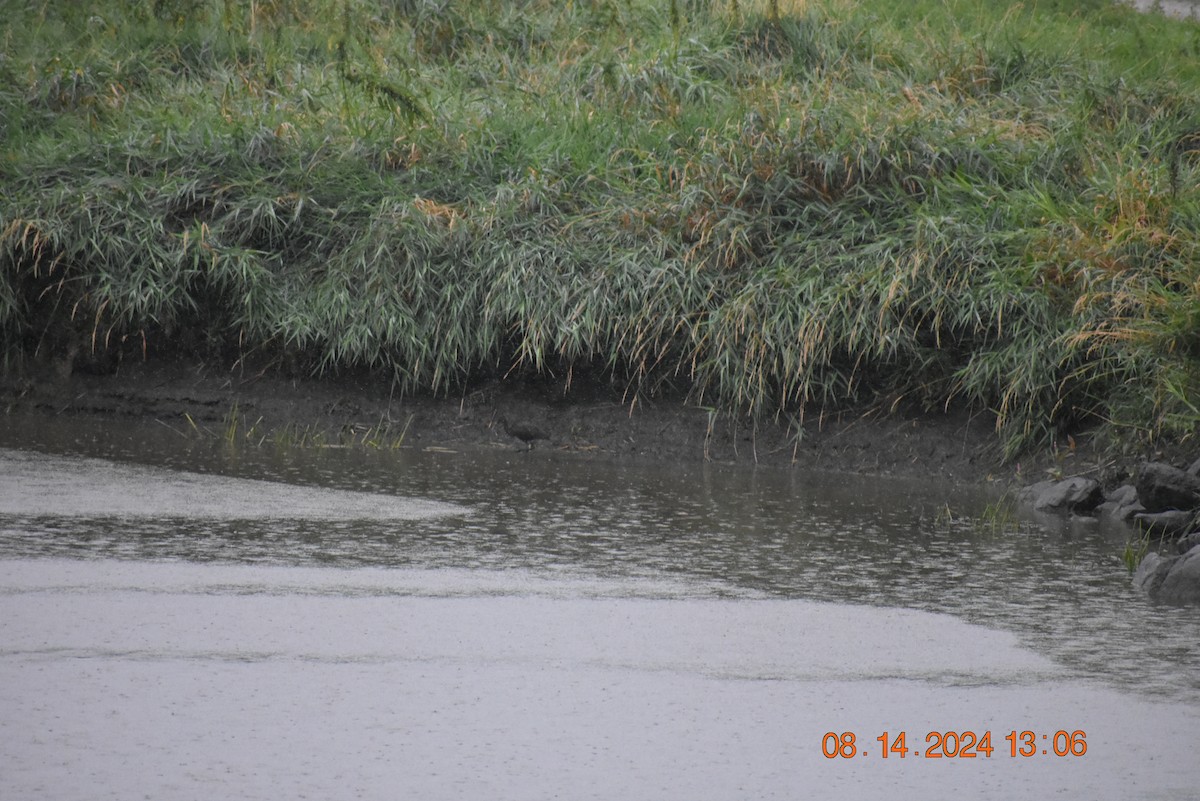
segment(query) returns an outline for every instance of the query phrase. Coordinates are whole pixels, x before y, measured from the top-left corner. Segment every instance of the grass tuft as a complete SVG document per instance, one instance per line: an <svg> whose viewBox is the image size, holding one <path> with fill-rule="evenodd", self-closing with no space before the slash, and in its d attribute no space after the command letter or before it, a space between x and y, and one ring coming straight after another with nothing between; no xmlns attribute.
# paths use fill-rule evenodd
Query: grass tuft
<svg viewBox="0 0 1200 801"><path fill-rule="evenodd" d="M1129 537L1124 547L1120 558L1130 574L1134 573L1149 551L1150 545L1150 538L1146 536Z"/></svg>
<svg viewBox="0 0 1200 801"><path fill-rule="evenodd" d="M0 35L0 330L6 364L72 352L189 355L317 372L370 367L407 392L452 393L485 376L602 374L631 398L672 394L723 413L802 419L804 412L905 402L931 409L957 404L992 413L1009 454L1089 425L1144 443L1190 437L1200 424L1200 59L1200 27L1104 4L1045 0L1020 7L964 0L683 3L283 0L259 3L107 0L86 5L30 2L11 9Z"/></svg>

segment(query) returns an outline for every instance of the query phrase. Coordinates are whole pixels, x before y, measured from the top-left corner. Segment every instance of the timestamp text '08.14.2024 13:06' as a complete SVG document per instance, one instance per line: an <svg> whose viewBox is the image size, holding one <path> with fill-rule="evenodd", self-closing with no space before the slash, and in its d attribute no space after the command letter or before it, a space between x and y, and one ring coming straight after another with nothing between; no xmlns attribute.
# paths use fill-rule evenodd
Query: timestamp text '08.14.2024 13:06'
<svg viewBox="0 0 1200 801"><path fill-rule="evenodd" d="M999 741L1007 743L1007 747L993 747L991 731L930 731L925 734L923 747L909 745L908 732L884 732L861 746L855 732L826 732L822 739L822 753L828 759L863 757L874 755L886 758L991 758L995 755L1016 758L1049 757L1083 757L1087 752L1086 732L1082 730L1064 730L1041 734L1030 730L1019 731L1011 730Z"/></svg>

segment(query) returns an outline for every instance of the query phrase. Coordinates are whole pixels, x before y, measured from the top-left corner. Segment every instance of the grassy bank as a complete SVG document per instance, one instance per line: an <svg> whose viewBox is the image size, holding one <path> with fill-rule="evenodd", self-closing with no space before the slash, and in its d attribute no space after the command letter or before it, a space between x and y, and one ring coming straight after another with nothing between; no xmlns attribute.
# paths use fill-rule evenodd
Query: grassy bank
<svg viewBox="0 0 1200 801"><path fill-rule="evenodd" d="M315 372L370 366L407 391L454 392L484 377L536 373L608 379L634 397L670 392L733 413L798 418L825 409L879 404L964 405L996 413L1002 442L1011 451L1096 423L1126 444L1190 436L1200 414L1200 26L1087 1L1045 0L1020 6L976 0L747 3L451 0L113 0L83 5L28 1L11 4L0 50L0 320L6 364L61 353L181 354Z"/></svg>

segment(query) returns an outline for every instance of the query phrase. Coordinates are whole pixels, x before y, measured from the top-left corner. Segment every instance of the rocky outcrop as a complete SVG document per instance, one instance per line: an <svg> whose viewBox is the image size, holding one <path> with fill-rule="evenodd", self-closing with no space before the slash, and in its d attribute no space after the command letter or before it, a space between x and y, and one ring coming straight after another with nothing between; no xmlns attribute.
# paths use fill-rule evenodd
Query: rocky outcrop
<svg viewBox="0 0 1200 801"><path fill-rule="evenodd" d="M1200 604L1200 460L1196 460L1186 470L1161 462L1146 462L1138 469L1135 484L1120 486L1106 496L1097 481L1078 476L1062 480L1039 482L1023 489L1017 497L1037 511L1079 514L1102 513L1124 521L1132 521L1160 550L1146 554L1134 573L1133 584L1154 600L1175 604Z"/></svg>
<svg viewBox="0 0 1200 801"><path fill-rule="evenodd" d="M1133 583L1135 587L1141 590L1152 598L1157 598L1162 585L1170 569L1180 557L1176 556L1163 556L1155 552L1149 552L1141 561L1133 575Z"/></svg>
<svg viewBox="0 0 1200 801"><path fill-rule="evenodd" d="M1138 472L1136 486L1139 499L1146 511L1151 513L1173 510L1192 510L1200 508L1200 476L1161 462L1150 462L1142 465Z"/></svg>
<svg viewBox="0 0 1200 801"><path fill-rule="evenodd" d="M1104 502L1097 507L1097 513L1109 515L1119 520L1131 521L1137 513L1145 511L1139 499L1136 487L1127 483L1107 494Z"/></svg>
<svg viewBox="0 0 1200 801"><path fill-rule="evenodd" d="M1134 584L1154 600L1175 604L1200 604L1200 459L1185 471L1165 463L1145 463L1138 471L1136 487L1139 501L1145 508L1144 512L1135 513L1133 519L1149 536L1160 539L1160 545L1167 545L1166 540L1174 540L1175 554L1151 552L1142 560L1134 574Z"/></svg>
<svg viewBox="0 0 1200 801"><path fill-rule="evenodd" d="M1076 476L1068 479L1043 481L1025 488L1020 492L1020 499L1039 511L1060 511L1085 514L1093 511L1105 500L1101 485L1093 479Z"/></svg>
<svg viewBox="0 0 1200 801"><path fill-rule="evenodd" d="M1123 520L1132 520L1149 533L1162 537L1180 537L1200 529L1200 459L1184 470L1162 462L1146 462L1138 469L1136 484L1118 487L1106 496L1098 482L1081 476L1039 482L1022 489L1018 496L1020 501L1038 511L1049 512L1057 511L1077 514L1106 513Z"/></svg>
<svg viewBox="0 0 1200 801"><path fill-rule="evenodd" d="M1200 546L1191 549L1174 563L1163 580L1158 595L1159 600L1171 603L1200 603Z"/></svg>
<svg viewBox="0 0 1200 801"><path fill-rule="evenodd" d="M1192 511L1172 510L1157 512L1141 512L1133 515L1133 521L1148 534L1155 537L1172 539L1186 536L1197 528L1197 514Z"/></svg>
<svg viewBox="0 0 1200 801"><path fill-rule="evenodd" d="M1189 604L1200 603L1200 545L1196 545L1183 555L1165 556L1152 552L1145 557L1134 574L1134 584L1152 598L1165 603L1178 604Z"/></svg>
<svg viewBox="0 0 1200 801"><path fill-rule="evenodd" d="M1196 531L1180 539L1179 546L1181 552L1185 552L1196 546L1200 545L1200 531Z"/></svg>

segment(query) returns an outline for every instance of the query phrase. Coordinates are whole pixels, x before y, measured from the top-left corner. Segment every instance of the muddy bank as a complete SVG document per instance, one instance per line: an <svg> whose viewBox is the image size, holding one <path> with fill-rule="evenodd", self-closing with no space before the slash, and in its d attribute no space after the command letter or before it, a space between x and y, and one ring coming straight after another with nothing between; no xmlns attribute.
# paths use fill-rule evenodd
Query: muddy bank
<svg viewBox="0 0 1200 801"><path fill-rule="evenodd" d="M124 364L111 375L8 375L0 378L0 408L11 423L21 414L90 416L100 419L144 420L147 425L166 425L186 436L227 438L252 447L282 443L455 450L498 449L529 450L533 459L553 454L574 458L709 461L803 467L854 473L946 478L963 483L1035 481L1064 458L1049 451L1005 464L990 415L959 412L932 414L901 409L888 413L853 410L834 416L753 423L689 404L682 399L634 400L618 388L575 380L568 391L563 380L492 380L454 398L402 397L392 392L387 382L367 375L286 379L276 373L214 370L197 363L155 362ZM1064 471L1108 478L1120 467L1088 457L1085 444L1078 445ZM527 443L505 432L502 417L513 432L526 427L546 436Z"/></svg>
<svg viewBox="0 0 1200 801"><path fill-rule="evenodd" d="M611 387L576 380L567 392L562 381L494 379L452 398L397 397L383 380L367 375L289 379L272 372L214 371L196 362L122 364L114 374L58 373L0 379L0 444L21 436L21 430L44 431L79 430L79 420L94 420L99 431L112 422L167 429L195 442L226 442L237 450L282 447L394 448L461 453L508 450L516 460L649 461L675 466L705 461L885 476L995 487L997 496L1014 498L1026 513L1059 518L1102 515L1144 530L1147 541L1126 546L1130 566L1153 546L1156 554L1134 582L1152 598L1171 603L1192 601L1199 594L1193 576L1197 562L1181 555L1194 545L1195 512L1166 512L1188 518L1176 532L1155 531L1156 510L1142 486L1122 486L1144 457L1103 460L1084 436L1070 438L1067 446L1003 462L993 419L986 415L916 413L901 408L889 414L854 412L802 421L771 421L755 425L677 400L632 401ZM1170 594L1172 569L1184 576L1182 593ZM558 461L543 467L554 472L567 466Z"/></svg>

